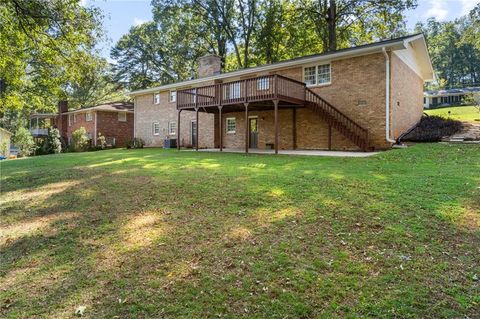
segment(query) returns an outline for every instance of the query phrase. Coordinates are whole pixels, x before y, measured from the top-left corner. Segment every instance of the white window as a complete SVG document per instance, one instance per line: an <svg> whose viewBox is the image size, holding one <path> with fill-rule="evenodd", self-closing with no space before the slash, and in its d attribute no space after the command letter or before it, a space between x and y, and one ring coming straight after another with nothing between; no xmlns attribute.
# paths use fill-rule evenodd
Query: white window
<svg viewBox="0 0 480 319"><path fill-rule="evenodd" d="M331 83L331 65L329 64L322 64L324 65L319 65L315 66L307 67L304 68L304 81L307 85L308 86L328 84Z"/></svg>
<svg viewBox="0 0 480 319"><path fill-rule="evenodd" d="M72 126L73 120L73 116L74 115L70 114L68 116L68 126Z"/></svg>
<svg viewBox="0 0 480 319"><path fill-rule="evenodd" d="M88 112L86 113L85 114L85 121L91 121L93 120L93 116L92 112Z"/></svg>
<svg viewBox="0 0 480 319"><path fill-rule="evenodd" d="M226 118L226 132L228 133L232 133L232 134L236 132L236 118Z"/></svg>
<svg viewBox="0 0 480 319"><path fill-rule="evenodd" d="M118 121L122 122L126 122L127 120L127 113L125 112L118 112Z"/></svg>
<svg viewBox="0 0 480 319"><path fill-rule="evenodd" d="M160 102L160 93L155 93L154 96L154 104L159 104Z"/></svg>
<svg viewBox="0 0 480 319"><path fill-rule="evenodd" d="M178 92L174 91L170 91L170 99L169 97L170 102L175 102L176 100L176 93Z"/></svg>
<svg viewBox="0 0 480 319"><path fill-rule="evenodd" d="M153 135L159 135L160 133L160 124L158 122L154 122L152 126Z"/></svg>
<svg viewBox="0 0 480 319"><path fill-rule="evenodd" d="M257 90L268 90L269 88L269 78L259 78L257 81Z"/></svg>
<svg viewBox="0 0 480 319"><path fill-rule="evenodd" d="M73 114L73 122L76 123L77 122L76 119L76 114Z"/></svg>
<svg viewBox="0 0 480 319"><path fill-rule="evenodd" d="M168 134L171 135L176 135L176 122L169 122L168 125Z"/></svg>
<svg viewBox="0 0 480 319"><path fill-rule="evenodd" d="M314 66L312 67L306 67L304 70L304 82L308 85L315 85L316 83L316 67Z"/></svg>

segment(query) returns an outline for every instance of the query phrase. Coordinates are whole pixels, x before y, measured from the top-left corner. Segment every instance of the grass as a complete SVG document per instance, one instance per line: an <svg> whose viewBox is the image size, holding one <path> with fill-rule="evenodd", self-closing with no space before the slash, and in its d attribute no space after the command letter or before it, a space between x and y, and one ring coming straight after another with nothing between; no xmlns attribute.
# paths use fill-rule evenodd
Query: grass
<svg viewBox="0 0 480 319"><path fill-rule="evenodd" d="M78 306L85 306L85 318L387 318L478 318L480 306L480 147L465 145L419 144L405 150L394 150L367 158L332 158L180 152L155 149L106 151L45 156L1 162L0 259L0 318L71 318Z"/></svg>
<svg viewBox="0 0 480 319"><path fill-rule="evenodd" d="M479 109L474 106L454 106L450 107L446 107L434 109L424 110L429 115L435 115L447 118L464 121L471 122L475 122L480 123L480 113Z"/></svg>

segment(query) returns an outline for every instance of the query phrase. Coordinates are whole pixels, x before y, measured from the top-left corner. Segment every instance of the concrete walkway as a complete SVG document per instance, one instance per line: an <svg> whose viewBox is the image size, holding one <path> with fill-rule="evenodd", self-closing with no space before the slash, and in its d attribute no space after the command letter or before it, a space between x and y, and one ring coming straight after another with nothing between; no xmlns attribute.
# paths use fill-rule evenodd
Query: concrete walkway
<svg viewBox="0 0 480 319"><path fill-rule="evenodd" d="M279 154L284 155L291 155L314 156L339 157L366 157L374 155L379 152L365 152L343 151L330 151L308 150L279 150ZM249 153L254 154L274 154L274 150L260 149L249 149ZM224 147L223 152L230 153L243 153L246 151L243 149L225 149ZM218 148L216 149L199 149L199 151L204 152L221 152Z"/></svg>

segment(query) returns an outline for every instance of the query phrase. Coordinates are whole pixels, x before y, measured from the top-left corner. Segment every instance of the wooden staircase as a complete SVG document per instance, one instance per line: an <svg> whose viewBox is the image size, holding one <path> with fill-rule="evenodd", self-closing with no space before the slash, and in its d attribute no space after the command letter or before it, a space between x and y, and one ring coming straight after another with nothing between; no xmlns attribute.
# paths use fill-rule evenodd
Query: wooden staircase
<svg viewBox="0 0 480 319"><path fill-rule="evenodd" d="M369 142L368 130L361 126L337 109L314 92L308 88L306 88L305 105L328 123L328 125L337 130L361 149L361 150L366 151L370 149Z"/></svg>

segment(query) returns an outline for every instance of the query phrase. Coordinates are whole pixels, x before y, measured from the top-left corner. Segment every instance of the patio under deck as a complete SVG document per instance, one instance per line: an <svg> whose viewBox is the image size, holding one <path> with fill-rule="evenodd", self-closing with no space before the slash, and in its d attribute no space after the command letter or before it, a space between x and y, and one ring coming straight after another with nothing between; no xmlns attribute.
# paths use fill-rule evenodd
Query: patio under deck
<svg viewBox="0 0 480 319"><path fill-rule="evenodd" d="M344 151L335 151L313 150L279 150L277 154L286 155L311 156L336 157L368 157L376 154L379 152L366 152ZM272 149L267 149L249 148L249 153L256 154L275 154L275 151ZM223 148L222 152L231 153L244 153L244 149ZM199 151L204 152L221 152L219 148L215 148L211 149L199 149Z"/></svg>
<svg viewBox="0 0 480 319"><path fill-rule="evenodd" d="M222 113L245 111L245 153L249 153L250 138L248 120L250 111L261 110L274 110L274 153L279 154L279 109L290 108L295 110L298 108L307 107L326 121L329 126L329 150L331 149L332 129L336 129L365 151L368 149L368 131L337 109L314 92L307 88L305 83L279 75L274 74L225 83L220 83L177 91L177 126L178 136L180 136L180 115L183 110L196 111L196 150L198 151L200 123L198 113L202 112L218 114L219 122L219 132L223 132L223 126ZM296 149L296 112L293 114L293 133L294 149ZM223 134L219 134L219 150L223 150ZM179 151L181 146L180 141L177 145Z"/></svg>

